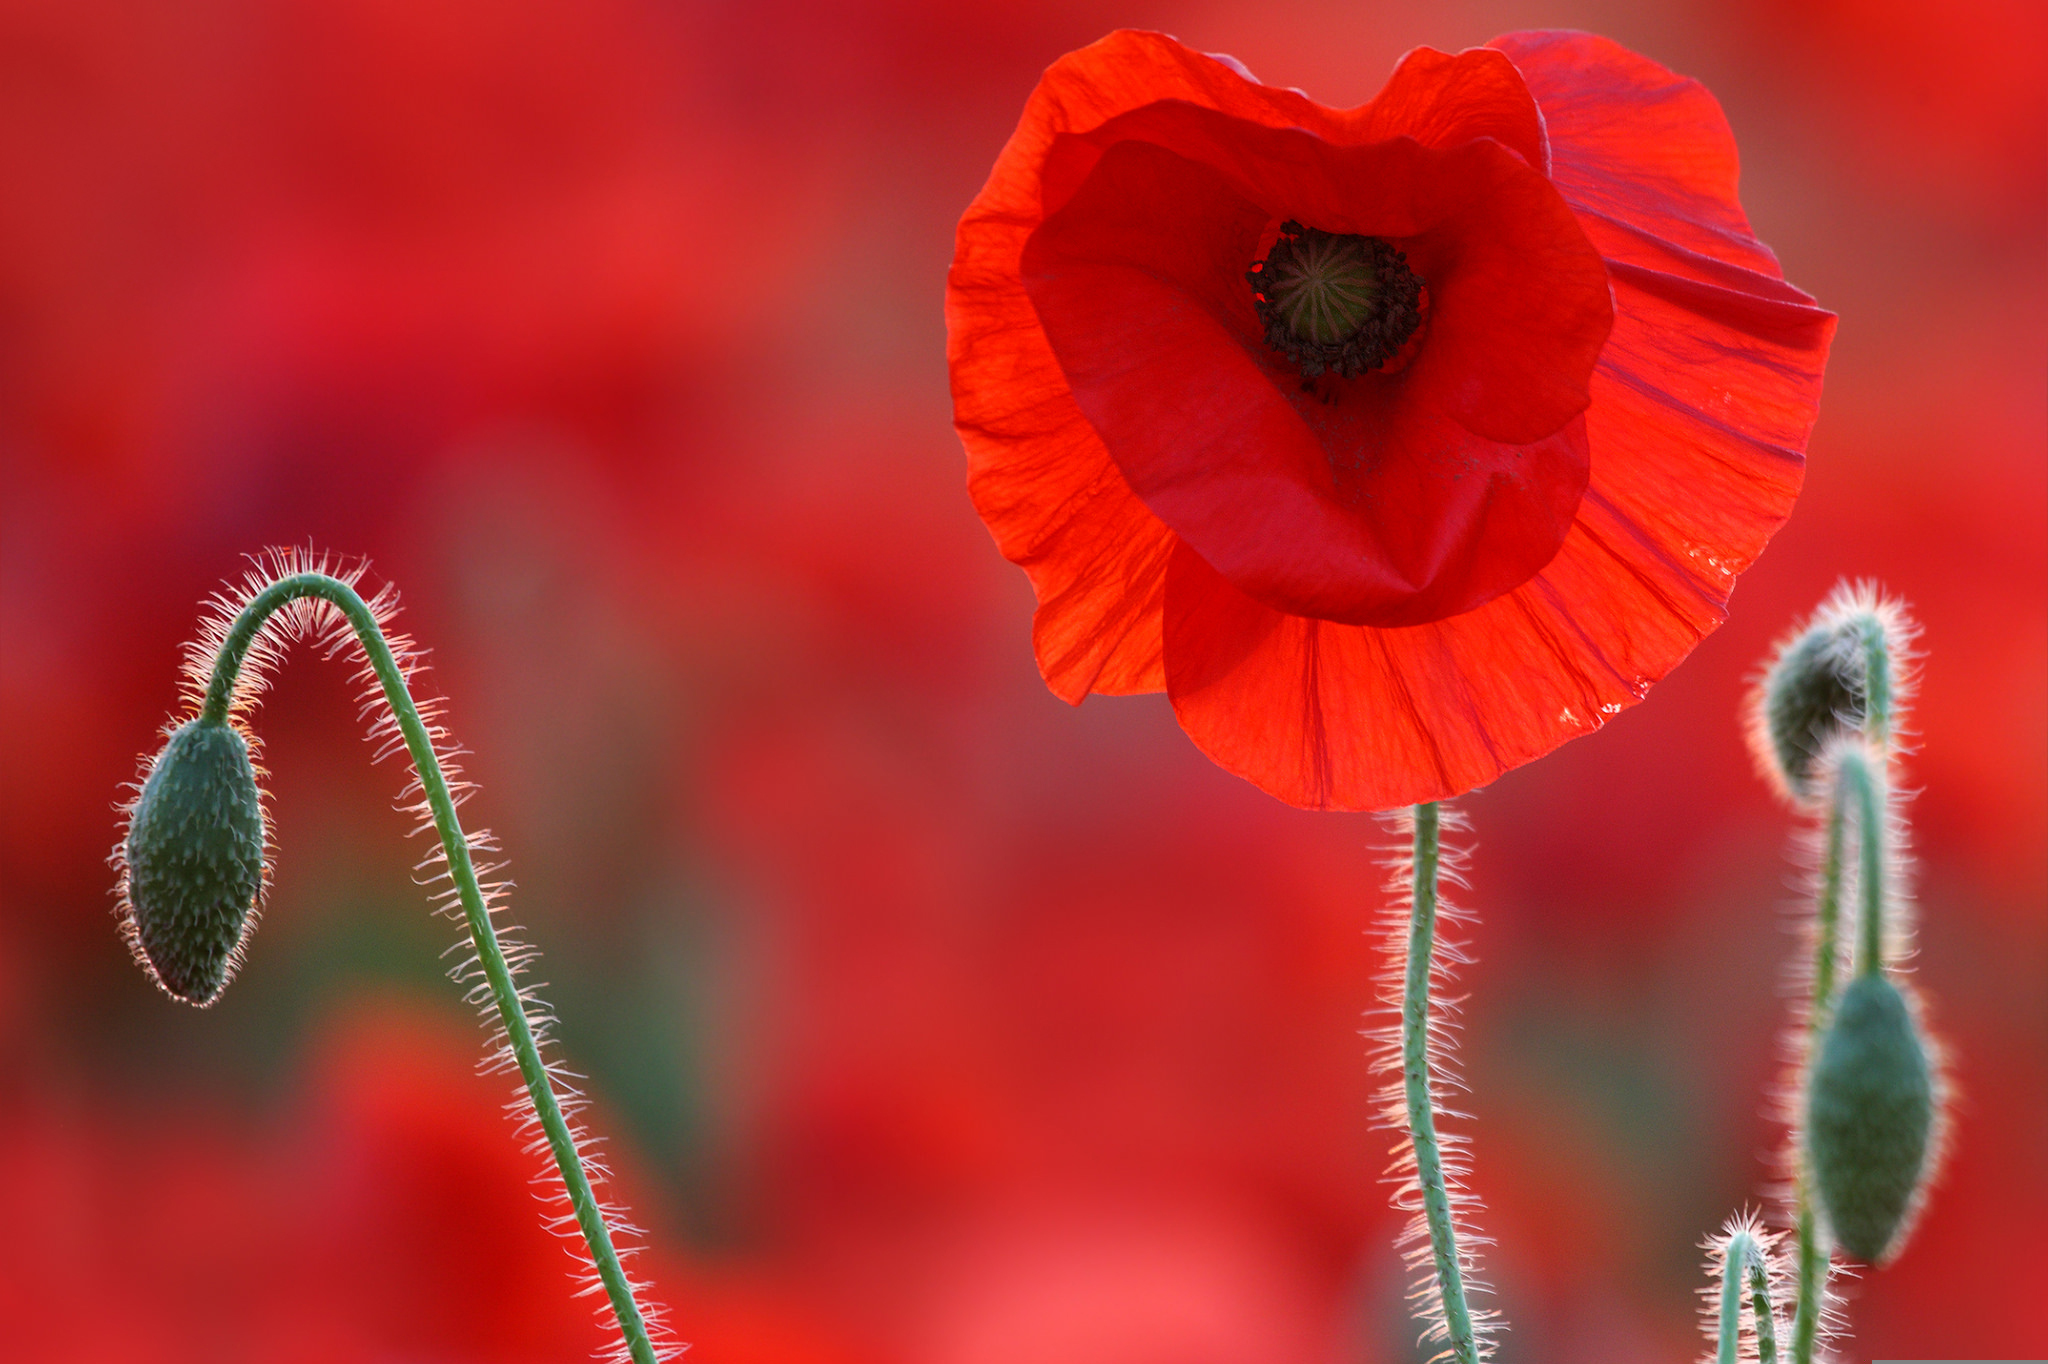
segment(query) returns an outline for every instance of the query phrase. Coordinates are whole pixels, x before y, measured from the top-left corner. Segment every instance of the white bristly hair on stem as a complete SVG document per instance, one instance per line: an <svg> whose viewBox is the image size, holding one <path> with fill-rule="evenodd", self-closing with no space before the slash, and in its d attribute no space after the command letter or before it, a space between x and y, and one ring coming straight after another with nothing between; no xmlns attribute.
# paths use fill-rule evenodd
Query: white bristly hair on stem
<svg viewBox="0 0 2048 1364"><path fill-rule="evenodd" d="M1378 996L1393 1014L1391 1022L1369 1030L1375 1072L1392 1076L1380 1092L1379 1124L1401 1134L1389 1170L1395 1207L1413 1214L1397 1243L1415 1276L1409 1296L1415 1315L1426 1323L1421 1340L1443 1345L1431 1359L1473 1364L1492 1355L1491 1336L1502 1327L1495 1311L1471 1307L1469 1295L1490 1290L1476 1276L1476 1247L1491 1243L1472 1227L1473 1200L1464 1183L1470 1172L1468 1137L1438 1131L1438 1118L1470 1119L1442 1106L1442 1095L1465 1088L1451 1060L1461 999L1448 993L1456 967L1469 961L1460 944L1441 933L1441 925L1464 926L1472 916L1443 900L1442 884L1464 887L1465 850L1444 847L1441 832L1465 833L1470 827L1461 814L1433 803L1381 817L1400 843L1388 845L1389 900L1381 921L1388 935L1389 966Z"/></svg>
<svg viewBox="0 0 2048 1364"><path fill-rule="evenodd" d="M551 1209L545 1220L577 1263L578 1296L605 1295L597 1315L616 1324L620 1338L603 1356L624 1364L651 1364L679 1353L659 1306L641 1307L639 1286L625 1270L641 1233L625 1220L621 1208L596 1197L607 1171L593 1156L597 1145L575 1119L589 1103L560 1061L548 1056L555 1015L530 987L517 982L538 955L535 948L503 936L517 927L497 924L509 883L494 842L487 830L463 831L456 812L473 791L453 763L460 751L439 723L440 703L411 696L425 656L411 639L389 629L398 607L396 592L387 584L366 601L355 591L367 568L302 549L275 549L255 557L242 583L216 594L187 654L183 692L196 714L233 726L256 752L249 716L291 644L307 643L331 658L349 653L360 661L361 709L379 760L409 752L415 769L399 805L415 818L412 835L434 837L434 848L415 869L436 912L463 924L462 959L449 973L486 1021L491 1034L481 1073L519 1076L507 1108L529 1153L551 1156L535 1179L537 1196ZM265 880L271 863L266 831Z"/></svg>
<svg viewBox="0 0 2048 1364"><path fill-rule="evenodd" d="M1702 1326L1710 1345L1701 1364L1779 1364L1785 1342L1779 1308L1789 1277L1780 1249L1784 1234L1767 1231L1758 1213L1749 1211L1729 1218L1721 1233L1705 1240L1709 1284L1702 1289Z"/></svg>

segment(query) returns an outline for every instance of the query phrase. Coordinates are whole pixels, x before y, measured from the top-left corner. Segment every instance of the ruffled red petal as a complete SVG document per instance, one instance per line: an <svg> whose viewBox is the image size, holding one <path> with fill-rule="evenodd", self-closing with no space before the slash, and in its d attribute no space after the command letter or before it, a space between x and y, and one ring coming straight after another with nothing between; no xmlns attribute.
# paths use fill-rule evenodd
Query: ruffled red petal
<svg viewBox="0 0 2048 1364"><path fill-rule="evenodd" d="M1722 620L1729 590L1788 514L1799 487L1834 317L1781 279L1773 257L1750 235L1735 196L1735 145L1716 103L1702 88L1604 40L1577 34L1528 34L1500 39L1543 106L1556 182L1606 256L1616 289L1616 323L1593 380L1587 426L1593 457L1591 483L1560 554L1531 582L1471 613L1410 629L1381 631L1282 617L1243 597L1193 555L1177 555L1168 577L1165 626L1168 687L1184 729L1218 762L1289 802L1318 808L1377 809L1462 793L1589 730L1640 698Z"/></svg>
<svg viewBox="0 0 2048 1364"><path fill-rule="evenodd" d="M1033 643L1041 673L1054 693L1077 705L1091 690L1115 694L1163 688L1160 619L1165 564L1175 538L1133 493L1075 403L1016 276L1016 254L1024 236L995 220L970 231L964 221L948 294L949 347L957 428L969 453L969 491L1004 556L1026 569L1038 599Z"/></svg>
<svg viewBox="0 0 2048 1364"><path fill-rule="evenodd" d="M1586 382L1611 321L1605 270L1555 191L1532 170L1491 140L1436 151L1407 140L1340 148L1292 130L1265 130L1181 104L1139 109L1090 136L1111 139L1084 182L1025 246L1024 282L1077 401L1136 492L1162 520L1243 590L1280 611L1389 626L1458 614L1526 580L1555 554L1587 479L1584 441L1559 433L1588 402ZM1299 372L1266 344L1243 271L1271 223L1291 213L1328 228L1394 240L1432 283L1430 327L1411 367L1303 388ZM1060 139L1048 164L1056 168L1076 139Z"/></svg>
<svg viewBox="0 0 2048 1364"><path fill-rule="evenodd" d="M1349 111L1326 110L1298 93L1251 84L1230 67L1156 34L1121 32L1059 61L1043 79L987 184L961 223L946 307L957 425L970 454L970 493L1006 556L1027 569L1040 602L1034 632L1040 669L1055 692L1075 702L1088 692L1161 689L1159 606L1171 533L1134 496L1076 406L1018 283L1018 262L1024 240L1060 192L1044 175L1047 152L1058 133L1094 129L1125 112L1162 99L1183 100L1273 128L1304 128L1326 138L1355 144L1406 135L1428 149L1493 138L1535 166L1548 160L1540 119L1511 62L1495 52L1411 53L1371 104Z"/></svg>
<svg viewBox="0 0 2048 1364"><path fill-rule="evenodd" d="M1695 623L1701 635L1719 623L1735 577L1750 565L1789 514L1803 480L1805 447L1815 420L1836 317L1783 279L1774 255L1752 236L1736 195L1738 163L1734 139L1716 101L1703 87L1600 37L1576 33L1538 33L1500 38L1541 100L1552 145L1553 178L1606 258L1616 294L1617 324L1595 372L1588 430L1594 453L1593 480L1579 519L1611 545L1613 591L1572 601L1587 614L1633 609L1647 596L1658 611ZM1690 646L1652 674L1661 678Z"/></svg>
<svg viewBox="0 0 2048 1364"><path fill-rule="evenodd" d="M1635 701L1712 627L1674 581L1636 575L1627 558L1634 532L1590 496L1558 556L1535 580L1471 613L1403 630L1352 627L1273 612L1235 590L1191 552L1177 553L1168 577L1165 621L1168 690L1183 728L1211 759L1291 804L1318 809L1374 810L1457 796L1594 728ZM1602 605L1620 607L1614 615L1587 609Z"/></svg>
<svg viewBox="0 0 2048 1364"><path fill-rule="evenodd" d="M1719 103L1703 86L1600 36L1576 31L1536 31L1502 35L1487 46L1510 57L1542 111L1551 142L1550 175L1607 257L1629 259L1636 248L1660 255L1672 248L1776 279L1783 276L1773 252L1755 238L1738 199L1739 155Z"/></svg>
<svg viewBox="0 0 2048 1364"><path fill-rule="evenodd" d="M1124 31L1062 58L1044 75L983 188L960 222L947 293L948 357L957 428L969 455L969 493L1004 556L1026 569L1038 600L1033 645L1041 673L1054 693L1075 704L1092 691L1114 694L1164 689L1160 620L1165 565L1175 538L1132 492L1074 401L1022 287L1018 265L1024 242L1045 214L1041 169L1054 136L1089 128L1157 99L1183 99L1285 126L1320 109L1298 93L1268 90L1163 35Z"/></svg>
<svg viewBox="0 0 2048 1364"><path fill-rule="evenodd" d="M1153 35L1117 34L1056 64L1041 82L987 183L961 221L947 292L948 357L957 428L969 455L969 493L1003 554L1026 569L1038 600L1033 642L1041 673L1054 693L1075 704L1092 691L1114 693L1159 690L1164 686L1160 626L1164 570L1174 537L1135 497L1072 398L1021 285L1018 263L1024 241L1042 216L1038 168L1054 135L1075 127L1089 127L1155 97L1157 87L1194 100L1239 79L1213 63ZM1120 92L1115 72L1148 71L1150 88Z"/></svg>
<svg viewBox="0 0 2048 1364"><path fill-rule="evenodd" d="M1834 318L1782 281L1772 255L1751 235L1735 196L1735 144L1706 91L1611 43L1582 34L1511 34L1486 53L1412 53L1372 105L1329 111L1292 92L1267 89L1158 35L1121 33L1063 60L1047 74L983 193L963 221L948 297L949 356L974 497L1005 553L1028 568L1040 599L1037 638L1041 670L1063 697L1166 683L1184 728L1222 764L1297 805L1374 809L1455 794L1539 755L1635 701L1721 619L1730 585L1785 517L1797 490ZM1589 483L1560 550L1535 578L1473 611L1400 630L1341 624L1274 609L1235 587L1145 506L1077 403L1022 281L1024 248L1034 229L1081 191L1107 148L1082 135L1169 99L1345 147L1406 135L1429 149L1490 137L1551 178L1612 277L1617 320L1588 386Z"/></svg>

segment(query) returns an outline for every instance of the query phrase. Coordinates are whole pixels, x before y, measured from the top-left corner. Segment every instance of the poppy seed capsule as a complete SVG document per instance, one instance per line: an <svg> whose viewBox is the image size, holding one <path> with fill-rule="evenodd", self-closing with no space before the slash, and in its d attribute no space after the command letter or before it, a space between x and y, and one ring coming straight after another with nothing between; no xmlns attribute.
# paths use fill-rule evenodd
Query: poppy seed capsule
<svg viewBox="0 0 2048 1364"><path fill-rule="evenodd" d="M1807 1147L1820 1202L1839 1244L1865 1262L1881 1262L1896 1246L1899 1233L1915 1203L1927 1166L1934 1115L1933 1087L1928 1052L1903 994L1880 973L1858 977L1842 994L1808 1081Z"/></svg>
<svg viewBox="0 0 2048 1364"><path fill-rule="evenodd" d="M1817 760L1831 738L1862 726L1867 703L1860 629L1848 621L1827 621L1813 626L1788 645L1770 667L1762 687L1763 718L1772 758L1788 790L1804 801L1817 795L1814 783Z"/></svg>
<svg viewBox="0 0 2048 1364"><path fill-rule="evenodd" d="M1419 326L1423 281L1407 267L1405 254L1376 237L1332 234L1291 220L1283 224L1269 254L1246 274L1268 345L1297 363L1306 381L1330 371L1348 379L1381 367L1399 353Z"/></svg>
<svg viewBox="0 0 2048 1364"><path fill-rule="evenodd" d="M200 719L177 728L153 764L132 811L125 845L127 906L139 952L160 984L170 993L193 1004L209 1004L224 987L260 892L263 872L264 822L256 776L245 739L228 725Z"/></svg>

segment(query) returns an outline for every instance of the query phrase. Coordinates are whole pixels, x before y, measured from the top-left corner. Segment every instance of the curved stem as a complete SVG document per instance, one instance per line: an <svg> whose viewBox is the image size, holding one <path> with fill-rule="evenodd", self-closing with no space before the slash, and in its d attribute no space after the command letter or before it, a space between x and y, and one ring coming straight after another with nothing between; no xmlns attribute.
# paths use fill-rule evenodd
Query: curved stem
<svg viewBox="0 0 2048 1364"><path fill-rule="evenodd" d="M232 624L216 659L201 717L213 723L226 722L237 674L262 624L278 607L301 597L319 597L335 605L349 621L373 667L399 725L421 781L475 947L489 983L511 1047L634 1364L655 1364L657 1355L550 1080L513 976L498 942L472 862L469 845L428 732L372 610L348 583L322 573L299 573L282 578L256 594Z"/></svg>
<svg viewBox="0 0 2048 1364"><path fill-rule="evenodd" d="M1440 852L1439 810L1435 802L1415 806L1410 926L1402 1006L1402 1065L1408 1123L1445 1325L1456 1364L1477 1364L1479 1354L1466 1294L1435 1121L1429 1061L1429 999L1434 941Z"/></svg>

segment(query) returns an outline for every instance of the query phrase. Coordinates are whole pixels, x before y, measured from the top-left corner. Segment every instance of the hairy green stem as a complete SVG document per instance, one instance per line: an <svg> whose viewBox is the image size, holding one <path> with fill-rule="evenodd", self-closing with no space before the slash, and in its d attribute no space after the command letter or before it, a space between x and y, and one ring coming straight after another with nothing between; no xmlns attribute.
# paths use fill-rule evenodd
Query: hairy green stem
<svg viewBox="0 0 2048 1364"><path fill-rule="evenodd" d="M1859 908L1855 971L1858 977L1883 970L1884 904L1888 830L1879 779L1862 747L1843 749L1827 806L1820 893L1817 902L1815 956L1808 1036L1809 1065L1831 1018L1837 965L1841 891L1845 862L1846 830L1852 810L1857 830ZM1829 1256L1813 1211L1803 1152L1795 1181L1798 1291L1791 1339L1793 1364L1812 1364ZM1874 645L1869 674L1874 679L1883 676L1881 644ZM1872 724L1879 722L1879 712L1872 707ZM1872 697L1880 691L1873 681Z"/></svg>
<svg viewBox="0 0 2048 1364"><path fill-rule="evenodd" d="M1835 981L1840 953L1839 930L1846 842L1846 815L1840 799L1830 798L1825 817L1820 882L1816 903L1813 972L1808 1027L1809 1041L1816 1043L1830 1021L1835 993Z"/></svg>
<svg viewBox="0 0 2048 1364"><path fill-rule="evenodd" d="M1864 654L1864 734L1880 752L1888 753L1890 749L1890 723L1893 698L1893 672L1885 629L1881 619L1866 614L1862 622Z"/></svg>
<svg viewBox="0 0 2048 1364"><path fill-rule="evenodd" d="M1771 1293L1768 1266L1761 1247L1749 1231L1743 1230L1731 1234L1723 1255L1716 1364L1738 1364L1739 1320L1745 1286L1748 1293L1757 1345L1758 1364L1776 1364L1778 1351L1776 1309Z"/></svg>
<svg viewBox="0 0 2048 1364"><path fill-rule="evenodd" d="M1853 749L1845 752L1841 761L1836 804L1853 802L1858 824L1860 910L1858 942L1855 970L1858 977L1882 972L1884 955L1884 903L1887 831L1879 781L1862 752Z"/></svg>
<svg viewBox="0 0 2048 1364"><path fill-rule="evenodd" d="M1826 810L1820 881L1816 903L1811 999L1809 1009L1807 1047L1810 1065L1832 1014L1839 949L1839 926L1845 843L1845 814L1841 800L1831 795ZM1818 1336L1819 1318L1831 1255L1814 1210L1811 1183L1802 1149L1797 1155L1798 1167L1795 1173L1796 1291L1791 1347L1792 1364L1811 1364Z"/></svg>
<svg viewBox="0 0 2048 1364"><path fill-rule="evenodd" d="M489 982L510 1045L571 1200L572 1208L635 1364L655 1364L657 1355L546 1069L513 976L497 940L453 800L430 737L373 612L348 583L323 573L301 573L281 578L258 593L232 623L215 662L201 718L216 724L227 721L237 675L259 630L271 613L292 600L314 596L334 604L347 618L370 661L398 723L419 776L464 913L471 938Z"/></svg>
<svg viewBox="0 0 2048 1364"><path fill-rule="evenodd" d="M1778 1327L1776 1305L1771 1293L1768 1268L1760 1252L1754 1252L1749 1271L1751 1306L1757 1341L1758 1364L1776 1364L1778 1356Z"/></svg>
<svg viewBox="0 0 2048 1364"><path fill-rule="evenodd" d="M1440 855L1440 812L1435 802L1415 805L1410 922L1402 1008L1402 1055L1405 1107L1446 1331L1456 1364L1478 1364L1478 1348L1467 1299L1437 1132L1430 1076L1429 1045L1429 996L1438 898L1437 889Z"/></svg>

